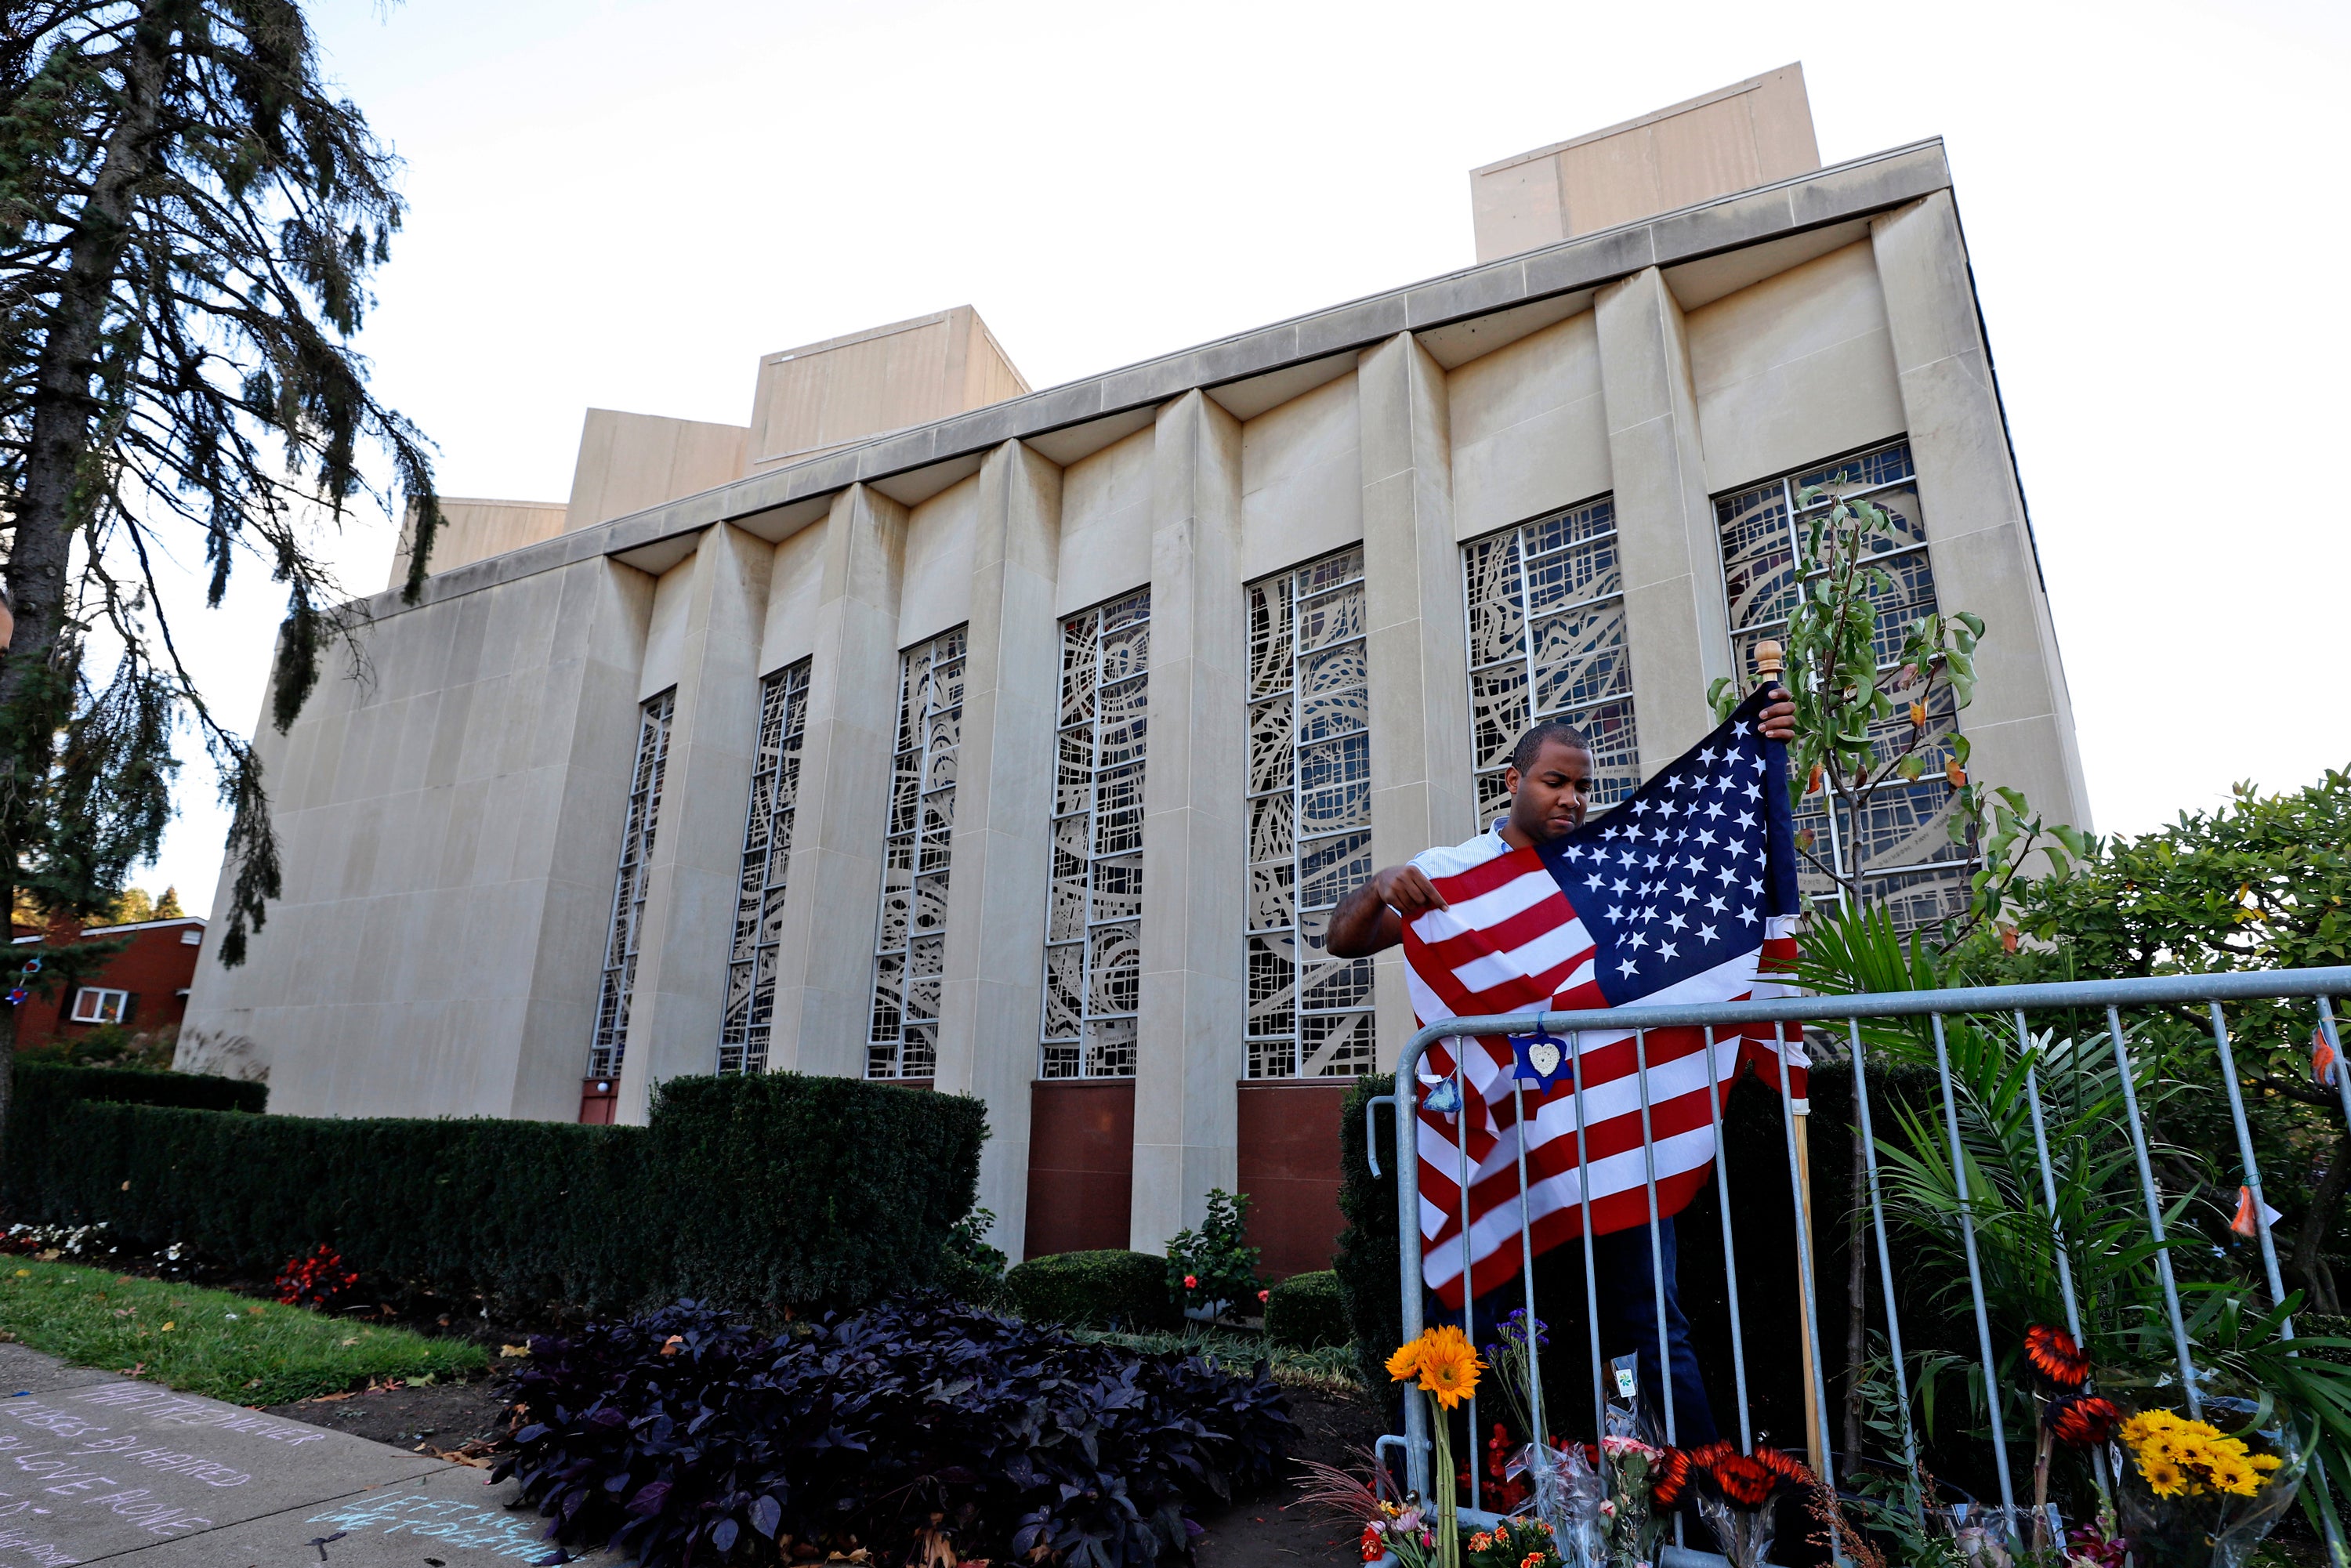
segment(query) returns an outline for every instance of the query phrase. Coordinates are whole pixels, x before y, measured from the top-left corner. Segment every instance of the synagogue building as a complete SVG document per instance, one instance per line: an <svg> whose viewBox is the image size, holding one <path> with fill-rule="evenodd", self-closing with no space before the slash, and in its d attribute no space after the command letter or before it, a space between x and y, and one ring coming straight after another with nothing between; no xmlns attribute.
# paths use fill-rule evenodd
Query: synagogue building
<svg viewBox="0 0 2351 1568"><path fill-rule="evenodd" d="M1832 482L1889 510L1887 626L1942 606L1989 622L1964 728L1978 777L2023 789L2053 820L2090 825L2065 684L1943 148L1934 140L1821 167L1799 66L1472 172L1476 266L1040 392L967 307L764 356L743 427L590 409L566 501L452 500L419 603L400 602L407 541L365 610L365 678L325 679L288 735L256 725L284 854L285 893L234 970L208 928L187 1014L192 1036L246 1039L270 1071L272 1109L303 1113L643 1121L655 1085L674 1075L781 1071L858 1076L980 1097L989 1120L981 1197L1014 1258L1094 1246L1158 1250L1218 1186L1249 1192L1270 1273L1328 1266L1343 1092L1394 1059L1414 1027L1398 954L1339 961L1322 947L1330 907L1374 868L1468 836L1499 810L1508 747L1531 718L1567 716L1593 741L1605 803L1711 728L1706 692L1782 624L1802 579L1808 487ZM1969 868L1933 774L1858 821L1808 815L1817 854L1862 855L1904 923L1961 906Z"/></svg>

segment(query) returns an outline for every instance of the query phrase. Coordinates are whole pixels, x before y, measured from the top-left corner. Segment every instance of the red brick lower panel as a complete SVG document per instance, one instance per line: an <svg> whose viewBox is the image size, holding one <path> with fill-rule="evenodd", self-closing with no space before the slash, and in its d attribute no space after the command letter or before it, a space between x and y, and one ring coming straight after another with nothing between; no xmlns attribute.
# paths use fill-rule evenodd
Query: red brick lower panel
<svg viewBox="0 0 2351 1568"><path fill-rule="evenodd" d="M1241 1082L1238 1087L1238 1166L1239 1188L1250 1196L1249 1242L1261 1249L1261 1272L1270 1281L1330 1268L1343 1222L1338 1207L1341 1170L1339 1121L1349 1082Z"/></svg>
<svg viewBox="0 0 2351 1568"><path fill-rule="evenodd" d="M1075 1250L1127 1248L1130 1239L1134 1113L1134 1080L1040 1080L1033 1082L1027 1223L1022 1254L1029 1258Z"/></svg>

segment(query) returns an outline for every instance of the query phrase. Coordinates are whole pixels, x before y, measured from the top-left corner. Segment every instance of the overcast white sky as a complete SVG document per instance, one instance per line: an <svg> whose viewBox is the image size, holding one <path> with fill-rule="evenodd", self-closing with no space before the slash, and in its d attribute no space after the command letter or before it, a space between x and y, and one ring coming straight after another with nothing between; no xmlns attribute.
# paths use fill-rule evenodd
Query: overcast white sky
<svg viewBox="0 0 2351 1568"><path fill-rule="evenodd" d="M2340 173L2351 110L2351 9L2325 0L1905 5L1228 3L632 3L629 0L328 0L314 10L331 72L403 159L410 213L363 340L383 394L438 442L444 494L563 500L587 405L744 423L758 353L968 301L1039 388L1471 263L1468 169L1801 59L1827 162L1938 133L1946 140L2067 664L2099 830L2141 831L2222 799L2232 779L2292 788L2351 761L2351 699L2341 691L2351 549L2325 455L2342 453L2351 316L2339 278L2351 241ZM280 595L255 570L225 611L189 624L208 686L233 723L254 724ZM210 904L225 825L193 760L183 813L146 883ZM382 586L392 529L367 517L335 544L350 586Z"/></svg>

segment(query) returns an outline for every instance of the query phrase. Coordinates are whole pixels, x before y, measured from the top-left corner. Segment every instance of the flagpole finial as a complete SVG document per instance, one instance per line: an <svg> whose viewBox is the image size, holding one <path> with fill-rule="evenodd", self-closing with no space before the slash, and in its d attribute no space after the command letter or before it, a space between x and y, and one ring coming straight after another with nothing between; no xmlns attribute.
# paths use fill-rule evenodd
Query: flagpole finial
<svg viewBox="0 0 2351 1568"><path fill-rule="evenodd" d="M1754 650L1755 665L1759 676L1767 681L1773 680L1781 674L1783 667L1782 644L1778 641L1766 639L1758 643Z"/></svg>

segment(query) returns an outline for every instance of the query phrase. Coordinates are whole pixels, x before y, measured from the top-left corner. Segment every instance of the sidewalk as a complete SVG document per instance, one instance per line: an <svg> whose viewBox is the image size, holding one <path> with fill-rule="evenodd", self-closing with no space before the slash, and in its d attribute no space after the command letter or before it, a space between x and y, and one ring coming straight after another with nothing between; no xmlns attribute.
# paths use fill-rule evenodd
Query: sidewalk
<svg viewBox="0 0 2351 1568"><path fill-rule="evenodd" d="M146 1568L287 1568L322 1562L335 1568L463 1568L555 1559L558 1549L538 1536L546 1522L532 1511L508 1511L516 1484L488 1487L482 1469L441 1462L360 1437L69 1364L15 1343L0 1343L0 1568L51 1568L110 1562ZM601 1554L573 1560L595 1568L618 1568L617 1556Z"/></svg>

